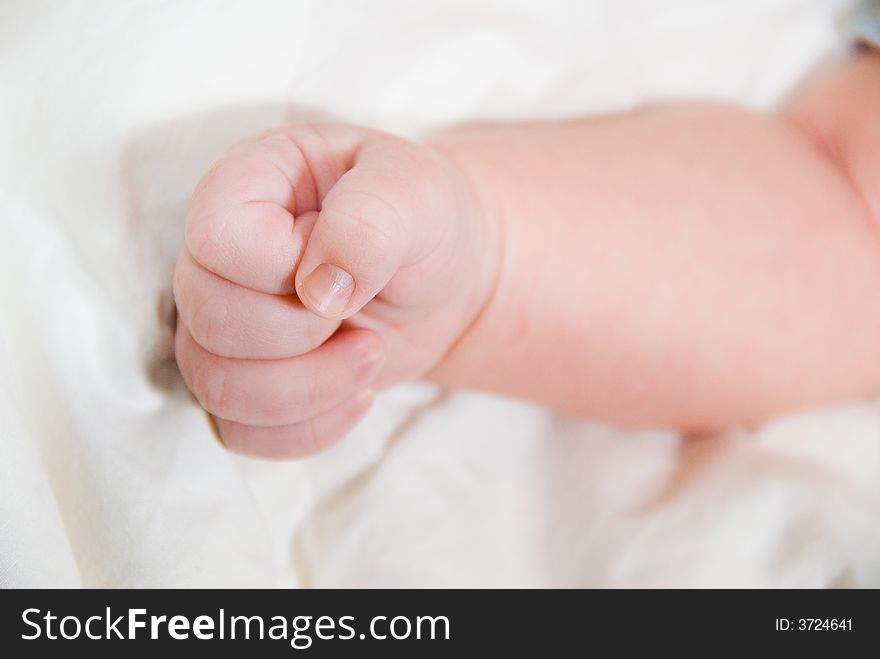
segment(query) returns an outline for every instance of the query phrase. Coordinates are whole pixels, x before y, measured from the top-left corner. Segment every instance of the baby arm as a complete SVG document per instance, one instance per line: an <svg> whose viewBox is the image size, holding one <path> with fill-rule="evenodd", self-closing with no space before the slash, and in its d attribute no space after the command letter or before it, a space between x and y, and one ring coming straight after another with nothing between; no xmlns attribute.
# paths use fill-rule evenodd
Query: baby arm
<svg viewBox="0 0 880 659"><path fill-rule="evenodd" d="M584 121L460 131L421 146L381 132L340 125L282 127L237 144L206 173L193 195L174 285L179 314L175 350L182 375L232 450L267 457L298 457L319 450L346 432L368 408L372 389L413 378L519 396L570 413L632 425L670 426L694 432L756 421L777 413L877 392L880 377L880 55L864 52L790 102L779 115L764 115L721 105L685 104Z"/></svg>
<svg viewBox="0 0 880 659"><path fill-rule="evenodd" d="M697 431L756 421L777 413L880 391L880 54L865 51L797 96L776 116L716 105L679 105L583 122L474 130L443 138L435 145L467 171L486 211L502 229L502 260L496 287L480 315L430 376L443 384L479 388L534 400L571 413L635 425L662 425Z"/></svg>

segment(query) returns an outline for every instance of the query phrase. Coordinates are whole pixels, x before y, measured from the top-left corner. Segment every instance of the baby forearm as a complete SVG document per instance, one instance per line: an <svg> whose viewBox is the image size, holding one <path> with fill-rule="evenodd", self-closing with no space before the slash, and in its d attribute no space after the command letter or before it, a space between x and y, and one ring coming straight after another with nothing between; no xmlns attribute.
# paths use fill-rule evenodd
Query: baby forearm
<svg viewBox="0 0 880 659"><path fill-rule="evenodd" d="M572 413L636 425L660 425L700 430L757 420L777 412L872 392L880 383L880 247L870 208L848 172L797 122L716 105L684 105L583 122L476 130L446 137L438 145L467 170L487 210L500 224L504 238L502 267L494 294L472 327L432 375L437 381L523 397Z"/></svg>

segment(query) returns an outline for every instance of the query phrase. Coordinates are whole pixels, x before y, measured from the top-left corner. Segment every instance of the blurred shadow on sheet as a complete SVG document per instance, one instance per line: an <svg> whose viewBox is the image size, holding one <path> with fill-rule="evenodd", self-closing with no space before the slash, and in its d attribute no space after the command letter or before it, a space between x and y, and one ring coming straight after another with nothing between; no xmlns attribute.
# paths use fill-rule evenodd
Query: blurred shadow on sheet
<svg viewBox="0 0 880 659"><path fill-rule="evenodd" d="M641 508L644 501L667 487L670 476L683 466L682 447L688 442L672 431L631 431L566 417L556 417L547 431L548 440L534 453L534 506L544 511L534 535L535 563L544 566L543 585L553 587L608 587L616 585L614 573L628 549L637 541L642 519L648 515Z"/></svg>
<svg viewBox="0 0 880 659"><path fill-rule="evenodd" d="M830 522L826 509L835 501L859 500L861 492L849 486L836 469L809 456L784 451L763 440L762 429L681 439L672 433L625 432L597 427L590 430L581 422L559 418L553 440L536 455L536 471L548 514L538 537L537 554L545 557L547 583L560 586L603 587L761 587L803 584L825 587L852 587L857 582L846 554L836 547L840 531Z"/></svg>

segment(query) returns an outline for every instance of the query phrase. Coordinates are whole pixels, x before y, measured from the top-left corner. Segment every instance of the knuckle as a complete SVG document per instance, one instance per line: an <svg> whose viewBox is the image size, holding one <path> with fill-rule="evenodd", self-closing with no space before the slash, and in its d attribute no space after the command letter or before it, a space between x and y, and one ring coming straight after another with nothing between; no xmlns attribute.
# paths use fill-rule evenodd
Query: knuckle
<svg viewBox="0 0 880 659"><path fill-rule="evenodd" d="M297 143L287 132L283 131L273 130L257 139L256 144L267 152L270 157L278 153L283 153L288 152L293 149L299 152L299 147Z"/></svg>
<svg viewBox="0 0 880 659"><path fill-rule="evenodd" d="M320 369L314 368L309 370L309 374L306 381L304 397L308 410L312 413L316 412L321 404L324 397L323 392L324 388L322 378L320 374Z"/></svg>
<svg viewBox="0 0 880 659"><path fill-rule="evenodd" d="M306 318L306 320L303 324L303 331L305 342L305 347L306 351L314 349L318 345L316 342L318 334L318 327L315 321L318 317L313 314L309 314Z"/></svg>
<svg viewBox="0 0 880 659"><path fill-rule="evenodd" d="M217 207L213 191L223 188L222 182L224 165L222 160L210 168L199 182L187 215L184 231L184 241L187 249L195 260L210 270L224 256L224 232L225 226L223 209Z"/></svg>
<svg viewBox="0 0 880 659"><path fill-rule="evenodd" d="M336 211L346 219L352 225L353 231L358 238L378 248L391 248L397 243L398 230L402 224L402 217L395 206L375 193L362 190L348 190L338 193Z"/></svg>
<svg viewBox="0 0 880 659"><path fill-rule="evenodd" d="M175 328L174 354L176 363L185 383L190 390L194 388L192 384L192 372L191 359L188 353L187 345L183 338L186 331L180 324Z"/></svg>
<svg viewBox="0 0 880 659"><path fill-rule="evenodd" d="M228 321L230 303L229 296L222 292L206 297L193 311L190 320L190 332L197 343L210 352L220 355L226 355L234 343Z"/></svg>
<svg viewBox="0 0 880 659"><path fill-rule="evenodd" d="M336 330L340 323L337 321L330 321L314 314L308 313L300 326L300 340L304 345L303 353L308 352L317 348L323 344Z"/></svg>
<svg viewBox="0 0 880 659"><path fill-rule="evenodd" d="M181 298L185 296L187 277L182 267L180 258L176 264L173 275L172 288L175 301L179 302Z"/></svg>
<svg viewBox="0 0 880 659"><path fill-rule="evenodd" d="M217 256L220 249L220 241L215 223L210 216L199 214L190 214L186 221L184 241L187 249L195 260L204 266L210 268L217 260Z"/></svg>
<svg viewBox="0 0 880 659"><path fill-rule="evenodd" d="M295 440L304 455L307 455L318 451L323 447L315 418L311 418L299 424L297 431Z"/></svg>
<svg viewBox="0 0 880 659"><path fill-rule="evenodd" d="M175 267L172 283L172 296L175 304L182 318L187 318L186 313L189 307L189 278L182 266L180 259Z"/></svg>
<svg viewBox="0 0 880 659"><path fill-rule="evenodd" d="M215 161L205 170L196 186L192 198L197 199L204 195L210 195L212 190L222 185L230 155L231 150Z"/></svg>
<svg viewBox="0 0 880 659"><path fill-rule="evenodd" d="M222 418L227 418L231 409L230 382L228 369L217 363L206 362L196 369L193 375L193 392L199 402L205 410Z"/></svg>
<svg viewBox="0 0 880 659"><path fill-rule="evenodd" d="M297 444L297 453L303 457L315 454L325 450L335 443L342 433L329 427L324 416L315 416L297 425L295 435L290 439Z"/></svg>

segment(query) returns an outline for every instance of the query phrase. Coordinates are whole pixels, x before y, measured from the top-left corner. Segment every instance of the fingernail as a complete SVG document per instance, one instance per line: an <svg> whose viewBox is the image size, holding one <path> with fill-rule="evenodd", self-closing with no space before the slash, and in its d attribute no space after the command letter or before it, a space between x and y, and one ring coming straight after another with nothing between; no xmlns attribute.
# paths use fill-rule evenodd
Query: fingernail
<svg viewBox="0 0 880 659"><path fill-rule="evenodd" d="M321 313L329 315L337 315L344 311L354 291L354 281L351 275L342 269L330 264L324 263L315 268L304 280L302 284L303 293L314 308Z"/></svg>

